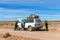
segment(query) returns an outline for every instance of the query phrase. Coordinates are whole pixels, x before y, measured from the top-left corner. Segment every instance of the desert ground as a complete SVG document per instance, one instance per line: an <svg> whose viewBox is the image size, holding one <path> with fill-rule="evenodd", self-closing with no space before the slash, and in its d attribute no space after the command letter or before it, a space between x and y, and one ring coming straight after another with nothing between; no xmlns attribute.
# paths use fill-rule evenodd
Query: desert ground
<svg viewBox="0 0 60 40"><path fill-rule="evenodd" d="M46 31L45 29L44 22L42 22L43 26L44 27L40 30L36 31L29 32L31 31L27 31L15 30L14 32L14 26L15 22L13 21L1 21L0 24L0 40L60 40L60 21L49 21L48 23L49 31ZM7 37L5 37L3 36L7 34L5 33L9 33L11 35Z"/></svg>

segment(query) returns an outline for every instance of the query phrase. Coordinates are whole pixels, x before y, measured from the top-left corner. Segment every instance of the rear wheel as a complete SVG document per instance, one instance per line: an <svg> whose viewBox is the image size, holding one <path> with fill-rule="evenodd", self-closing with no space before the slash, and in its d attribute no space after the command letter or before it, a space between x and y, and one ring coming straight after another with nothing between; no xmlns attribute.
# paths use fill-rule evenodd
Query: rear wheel
<svg viewBox="0 0 60 40"><path fill-rule="evenodd" d="M28 30L28 31L32 31L33 30L31 25L30 27L29 25Z"/></svg>

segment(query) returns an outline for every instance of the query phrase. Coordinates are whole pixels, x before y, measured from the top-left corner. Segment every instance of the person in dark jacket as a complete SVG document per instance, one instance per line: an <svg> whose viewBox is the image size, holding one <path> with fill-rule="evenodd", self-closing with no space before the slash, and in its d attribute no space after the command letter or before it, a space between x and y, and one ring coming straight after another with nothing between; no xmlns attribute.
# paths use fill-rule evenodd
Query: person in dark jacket
<svg viewBox="0 0 60 40"><path fill-rule="evenodd" d="M15 22L15 26L14 30L17 30L18 25L17 25L19 21L18 20Z"/></svg>
<svg viewBox="0 0 60 40"><path fill-rule="evenodd" d="M49 21L45 20L45 25L47 31L48 29L48 22Z"/></svg>

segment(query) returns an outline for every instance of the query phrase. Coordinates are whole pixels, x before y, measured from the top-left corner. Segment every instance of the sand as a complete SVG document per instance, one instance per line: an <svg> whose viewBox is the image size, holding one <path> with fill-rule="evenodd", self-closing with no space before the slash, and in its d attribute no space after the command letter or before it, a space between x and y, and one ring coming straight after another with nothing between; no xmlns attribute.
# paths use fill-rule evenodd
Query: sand
<svg viewBox="0 0 60 40"><path fill-rule="evenodd" d="M60 38L60 21L51 21L49 22L48 23L49 31L46 31L45 28L44 22L41 23L43 23L43 27L41 31L35 31L31 32L25 31L14 31L14 29L13 31L15 22L0 22L0 33L1 31L0 36L0 40L60 40L59 36ZM5 33L8 32L12 34L14 34L6 38L3 38L4 33Z"/></svg>
<svg viewBox="0 0 60 40"><path fill-rule="evenodd" d="M0 40L38 40L40 39L29 38L21 36L12 35L5 38L4 36L5 34L4 33L0 33Z"/></svg>

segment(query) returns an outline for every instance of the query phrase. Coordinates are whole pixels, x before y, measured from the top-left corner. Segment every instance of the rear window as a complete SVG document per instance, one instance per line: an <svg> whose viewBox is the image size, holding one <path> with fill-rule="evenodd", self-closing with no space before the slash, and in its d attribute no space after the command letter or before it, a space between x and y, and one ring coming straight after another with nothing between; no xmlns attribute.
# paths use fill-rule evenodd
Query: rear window
<svg viewBox="0 0 60 40"><path fill-rule="evenodd" d="M41 22L41 20L40 19L36 19L36 22Z"/></svg>

